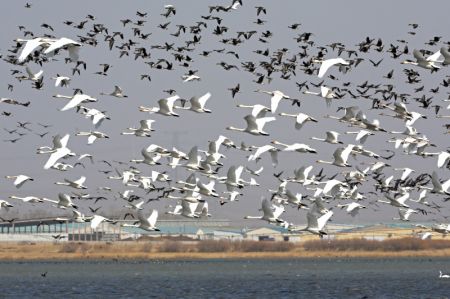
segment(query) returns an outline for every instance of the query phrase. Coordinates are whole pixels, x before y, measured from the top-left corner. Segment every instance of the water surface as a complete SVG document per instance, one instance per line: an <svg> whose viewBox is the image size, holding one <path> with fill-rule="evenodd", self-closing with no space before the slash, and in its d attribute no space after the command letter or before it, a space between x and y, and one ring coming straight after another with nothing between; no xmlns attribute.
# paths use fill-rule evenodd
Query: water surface
<svg viewBox="0 0 450 299"><path fill-rule="evenodd" d="M350 259L333 259L222 260L148 261L80 261L0 262L0 298L17 298L24 297L47 298L67 297L104 298L450 298L450 279L438 279L438 270L450 271L450 258ZM46 278L40 275L47 271Z"/></svg>

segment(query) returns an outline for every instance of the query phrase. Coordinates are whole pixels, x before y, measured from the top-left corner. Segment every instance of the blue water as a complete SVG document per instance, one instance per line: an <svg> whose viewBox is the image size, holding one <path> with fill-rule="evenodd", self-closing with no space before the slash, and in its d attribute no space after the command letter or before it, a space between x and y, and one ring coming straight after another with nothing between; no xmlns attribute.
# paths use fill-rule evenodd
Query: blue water
<svg viewBox="0 0 450 299"><path fill-rule="evenodd" d="M78 297L91 298L322 298L450 298L450 279L438 279L439 269L450 272L450 258L355 259L336 259L247 260L169 261L116 261L24 262L0 262L0 298L60 298L64 296L68 298ZM41 272L48 272L46 277L41 276Z"/></svg>

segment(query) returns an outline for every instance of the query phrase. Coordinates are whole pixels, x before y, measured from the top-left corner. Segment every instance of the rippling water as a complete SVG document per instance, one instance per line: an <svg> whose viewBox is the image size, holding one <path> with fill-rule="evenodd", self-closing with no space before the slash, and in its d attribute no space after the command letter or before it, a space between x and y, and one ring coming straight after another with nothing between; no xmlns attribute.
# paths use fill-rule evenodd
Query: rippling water
<svg viewBox="0 0 450 299"><path fill-rule="evenodd" d="M253 260L161 261L96 261L44 262L0 262L0 298L18 298L22 297L53 298L64 296L68 298L80 296L87 298L322 298L450 298L450 279L438 279L439 269L450 272L450 259L427 258L419 259L404 258L400 259L336 259ZM41 276L41 272L48 272L45 278Z"/></svg>

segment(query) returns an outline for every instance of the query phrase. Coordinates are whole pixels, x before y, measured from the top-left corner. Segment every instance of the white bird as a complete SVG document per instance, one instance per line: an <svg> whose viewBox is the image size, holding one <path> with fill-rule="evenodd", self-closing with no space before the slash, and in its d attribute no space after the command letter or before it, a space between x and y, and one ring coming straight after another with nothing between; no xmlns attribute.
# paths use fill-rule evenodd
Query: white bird
<svg viewBox="0 0 450 299"><path fill-rule="evenodd" d="M262 172L264 168L262 166L257 170L253 170L249 168L246 165L245 169L247 172L253 175L259 176Z"/></svg>
<svg viewBox="0 0 450 299"><path fill-rule="evenodd" d="M269 134L263 130L266 123L271 122L277 120L275 119L277 118L273 117L255 118L253 115L248 115L244 117L244 118L247 124L247 128L237 128L230 126L225 129L230 130L242 132L246 132L253 135L261 135L268 136Z"/></svg>
<svg viewBox="0 0 450 299"><path fill-rule="evenodd" d="M52 153L44 166L44 169L48 169L54 166L57 162L60 159L67 156L75 156L76 154L72 152L68 147L67 149L67 144L69 139L69 135L67 134L62 138L58 139L55 137L54 141L53 139L54 145L54 149L53 149L47 152Z"/></svg>
<svg viewBox="0 0 450 299"><path fill-rule="evenodd" d="M307 167L303 166L298 169L294 170L294 176L293 178L289 178L288 181L304 184L302 185L308 185L314 183L315 183L314 178L316 177L312 176L309 178L308 179L309 174L313 168L313 166L312 165Z"/></svg>
<svg viewBox="0 0 450 299"><path fill-rule="evenodd" d="M148 165L159 165L160 163L158 162L162 156L159 154L155 154L155 156L152 156L150 152L148 152L146 148L145 148L141 150L141 153L144 158L145 159L134 159L130 160L130 162L147 164Z"/></svg>
<svg viewBox="0 0 450 299"><path fill-rule="evenodd" d="M7 175L9 176L5 176L5 178L10 179L14 179L14 183L13 183L16 188L20 188L25 182L30 181L34 181L34 179L28 176L24 175L11 176Z"/></svg>
<svg viewBox="0 0 450 299"><path fill-rule="evenodd" d="M417 61L407 60L406 60L400 63L403 64L409 64L418 66L426 69L437 70L441 67L435 64L439 62L438 59L441 53L439 51L432 55L426 58L423 55L419 50L415 49L413 51L413 55L416 60Z"/></svg>
<svg viewBox="0 0 450 299"><path fill-rule="evenodd" d="M369 131L361 129L360 131L354 132L346 132L346 134L356 134L356 136L355 140L360 142L360 144L364 144L370 135L371 136L375 135L375 134Z"/></svg>
<svg viewBox="0 0 450 299"><path fill-rule="evenodd" d="M195 212L195 215L200 218L203 217L211 217L211 214L209 214L209 209L208 202L204 201L204 202L199 203Z"/></svg>
<svg viewBox="0 0 450 299"><path fill-rule="evenodd" d="M119 98L127 98L128 96L124 94L122 89L119 86L115 85L114 90L112 93L107 94L102 92L102 93L99 94L102 95L106 95L113 96Z"/></svg>
<svg viewBox="0 0 450 299"><path fill-rule="evenodd" d="M140 223L131 225L129 224L124 224L121 226L137 227L144 230L149 231L161 231L155 226L157 221L158 216L158 212L157 210L153 210L149 217L147 218L144 217L141 211L138 212L138 218L139 222Z"/></svg>
<svg viewBox="0 0 450 299"><path fill-rule="evenodd" d="M123 132L120 134L125 135L134 135L140 137L151 137L150 132L154 131L156 130L152 129L152 124L156 121L154 120L149 119L147 120L140 120L140 127L138 128L126 128L132 132Z"/></svg>
<svg viewBox="0 0 450 299"><path fill-rule="evenodd" d="M188 158L187 161L183 166L190 170L201 170L205 169L201 166L201 157L202 156L198 155L198 148L199 147L195 146L194 147L193 146L188 154Z"/></svg>
<svg viewBox="0 0 450 299"><path fill-rule="evenodd" d="M347 187L348 184L335 179L334 179L323 182L319 182L319 184L325 184L324 188L322 190L322 194L325 196L329 196L334 197L341 191L343 187Z"/></svg>
<svg viewBox="0 0 450 299"><path fill-rule="evenodd" d="M310 137L310 139L315 140L326 142L332 144L343 144L343 142L338 140L338 136L341 134L335 131L327 131L326 134L326 139L314 137Z"/></svg>
<svg viewBox="0 0 450 299"><path fill-rule="evenodd" d="M341 58L334 58L332 59L323 60L321 63L321 64L318 75L319 78L322 78L328 70L328 69L334 65L349 65L349 62Z"/></svg>
<svg viewBox="0 0 450 299"><path fill-rule="evenodd" d="M78 209L78 207L74 204L73 203L70 196L66 194L62 193L59 193L58 196L58 201L49 199L47 198L43 198L44 202L45 201L51 202L56 204L56 207L63 209L70 208Z"/></svg>
<svg viewBox="0 0 450 299"><path fill-rule="evenodd" d="M142 205L143 207L144 201L142 201L141 202L134 204L133 202L129 202L127 205L123 206L132 210L143 210Z"/></svg>
<svg viewBox="0 0 450 299"><path fill-rule="evenodd" d="M442 61L443 65L447 65L450 64L450 53L446 47L442 47L440 50L440 53L443 57L444 55L444 61Z"/></svg>
<svg viewBox="0 0 450 299"><path fill-rule="evenodd" d="M81 45L81 44L73 40L68 38L63 37L59 39L50 44L50 45L44 52L44 54L48 54L62 48L66 48L69 52L69 56L71 60L75 62L78 61L78 51Z"/></svg>
<svg viewBox="0 0 450 299"><path fill-rule="evenodd" d="M398 208L399 218L393 218L393 220L409 221L409 217L414 213L418 213L418 211L408 208L409 209L402 208Z"/></svg>
<svg viewBox="0 0 450 299"><path fill-rule="evenodd" d="M192 97L190 100L190 107L186 108L180 107L175 107L177 108L189 110L199 113L211 113L211 110L205 108L206 103L209 99L211 97L211 93L209 92L204 95L200 97Z"/></svg>
<svg viewBox="0 0 450 299"><path fill-rule="evenodd" d="M87 158L90 160L91 164L94 164L93 156L90 154L83 154L78 157L78 161L80 161Z"/></svg>
<svg viewBox="0 0 450 299"><path fill-rule="evenodd" d="M19 197L12 195L13 196L9 196L9 198L14 199L18 199L24 201L22 202L35 203L41 203L44 201L40 198L35 196Z"/></svg>
<svg viewBox="0 0 450 299"><path fill-rule="evenodd" d="M281 223L284 223L285 221L279 218L284 211L284 206L271 204L269 200L265 198L263 198L262 203L262 207L263 215L261 216L245 216L244 219L259 219L269 221L267 222L277 224Z"/></svg>
<svg viewBox="0 0 450 299"><path fill-rule="evenodd" d="M313 147L312 149L309 145L298 143L294 143L290 145L288 144L282 143L278 141L275 140L270 143L274 144L284 146L284 150L283 148L282 151L293 151L301 153L317 153L317 152Z"/></svg>
<svg viewBox="0 0 450 299"><path fill-rule="evenodd" d="M447 164L450 160L450 152L442 152L438 154L438 159L437 164L438 168L440 168Z"/></svg>
<svg viewBox="0 0 450 299"><path fill-rule="evenodd" d="M175 207L173 211L169 211L165 213L167 214L176 215L180 215L189 218L198 218L198 217L195 213L195 211L199 204L198 202L190 202L183 200L182 199L180 204L179 202Z"/></svg>
<svg viewBox="0 0 450 299"><path fill-rule="evenodd" d="M66 171L73 168L73 165L57 162L59 163L56 163L49 168L55 169L61 171Z"/></svg>
<svg viewBox="0 0 450 299"><path fill-rule="evenodd" d="M92 230L96 230L99 225L103 222L112 222L112 221L102 216L98 215L94 215L91 220L90 222L90 226Z"/></svg>
<svg viewBox="0 0 450 299"><path fill-rule="evenodd" d="M10 207L13 207L13 205L8 202L4 200L0 200L0 211L2 207L3 208L7 211L8 211Z"/></svg>
<svg viewBox="0 0 450 299"><path fill-rule="evenodd" d="M230 191L232 192L226 191L222 192L225 194L228 194L228 201L232 202L233 201L238 201L238 196L243 196L243 194L238 191L234 190L236 191ZM226 198L221 198L224 199Z"/></svg>
<svg viewBox="0 0 450 299"><path fill-rule="evenodd" d="M388 201L380 199L376 202L386 203L391 205L395 207L404 208L409 208L409 206L405 204L406 200L409 198L410 194L408 192L404 194L397 198L394 198L389 195L385 195L385 198L389 200Z"/></svg>
<svg viewBox="0 0 450 299"><path fill-rule="evenodd" d="M60 185L68 186L77 189L87 189L87 187L83 185L86 180L86 178L85 176L81 176L78 180L73 181L68 179L64 179L64 182L55 182L55 184Z"/></svg>
<svg viewBox="0 0 450 299"><path fill-rule="evenodd" d="M219 181L220 182L225 184L228 192L233 192L235 187L239 188L243 188L244 186L241 181L240 177L242 173L244 167L242 166L237 167L237 169L234 165L229 167L226 177L222 177L218 179Z"/></svg>
<svg viewBox="0 0 450 299"><path fill-rule="evenodd" d="M443 183L441 183L436 172L437 171L433 171L432 176L432 182L433 188L431 188L420 186L420 188L427 189L431 189L431 193L436 193L441 194L450 195L450 193L448 190L450 187L450 179L449 179Z"/></svg>
<svg viewBox="0 0 450 299"><path fill-rule="evenodd" d="M306 227L302 229L292 228L288 229L291 231L305 231L318 235L321 237L328 234L323 230L325 228L326 224L332 216L333 215L333 211L329 210L331 211L329 211L322 215L311 212L307 212L307 225Z"/></svg>
<svg viewBox="0 0 450 299"><path fill-rule="evenodd" d="M353 144L349 144L344 148L337 148L333 154L334 161L329 161L317 160L316 162L318 163L322 163L335 165L341 167L348 167L350 166L347 162L349 156L354 146Z"/></svg>
<svg viewBox="0 0 450 299"><path fill-rule="evenodd" d="M331 100L338 97L333 91L332 89L324 86L321 86L321 91L319 92L313 92L306 90L302 93L307 94L316 95L321 97L325 99L326 101L326 105L329 107L331 104Z"/></svg>
<svg viewBox="0 0 450 299"><path fill-rule="evenodd" d="M21 43L25 43L25 45L22 50L21 54L19 55L18 60L19 63L23 63L31 53L39 47L39 46L44 47L48 47L52 43L56 40L55 39L45 38L38 37L30 40L18 39L15 40L16 42Z"/></svg>
<svg viewBox="0 0 450 299"><path fill-rule="evenodd" d="M292 117L296 118L295 128L298 130L300 130L306 122L308 122L309 121L318 123L317 119L314 118L308 115L303 113L293 114L283 113L278 114L281 116L285 116Z"/></svg>
<svg viewBox="0 0 450 299"><path fill-rule="evenodd" d="M27 76L16 77L20 80L25 80L38 81L41 77L44 71L42 70L34 74L28 66L26 68Z"/></svg>
<svg viewBox="0 0 450 299"><path fill-rule="evenodd" d="M367 207L356 202L352 202L350 203L337 205L337 207L340 207L341 209L345 208L346 212L350 214L353 217L357 215L360 209L363 209Z"/></svg>
<svg viewBox="0 0 450 299"><path fill-rule="evenodd" d="M439 278L446 278L444 279L450 278L450 275L448 274L443 274L441 270L439 270Z"/></svg>
<svg viewBox="0 0 450 299"><path fill-rule="evenodd" d="M56 76L51 78L55 80L55 87L62 86L60 87L64 87L68 85L71 79L70 77L64 76L60 76L58 73Z"/></svg>
<svg viewBox="0 0 450 299"><path fill-rule="evenodd" d="M295 206L299 209L302 208L307 209L307 205L302 202L303 197L301 193L296 193L295 196L293 192L286 188L285 195L287 199L287 203L293 204Z"/></svg>
<svg viewBox="0 0 450 299"><path fill-rule="evenodd" d="M267 107L259 104L251 105L238 104L237 107L244 108L251 108L252 110L251 115L252 115L257 118L261 118L265 117L266 113L271 111L270 108Z"/></svg>
<svg viewBox="0 0 450 299"><path fill-rule="evenodd" d="M176 100L180 99L181 98L177 95L168 98L162 99L161 98L158 102L159 107L154 107L150 108L142 106L138 107L141 112L157 113L160 114L167 116L174 116L178 117L179 115L173 111Z"/></svg>
<svg viewBox="0 0 450 299"><path fill-rule="evenodd" d="M271 102L270 111L273 113L275 113L279 104L279 102L283 99L290 99L290 97L282 92L278 90L272 91L256 90L256 92L259 92L268 94L272 96L271 98Z"/></svg>
<svg viewBox="0 0 450 299"><path fill-rule="evenodd" d="M110 117L108 116L103 112L99 110L94 108L89 108L78 104L77 108L77 112L81 111L81 115L82 114L87 118L91 118L92 122L96 129L99 128L104 120L110 120Z"/></svg>
<svg viewBox="0 0 450 299"><path fill-rule="evenodd" d="M53 96L55 98L63 98L70 99L70 100L64 107L59 110L62 111L66 111L71 109L81 104L82 103L91 102L95 102L98 100L97 99L85 94L76 94L72 96L67 96L58 94Z"/></svg>
<svg viewBox="0 0 450 299"><path fill-rule="evenodd" d="M192 81L199 81L202 79L199 76L195 75L183 75L182 78L183 79L183 83L184 83Z"/></svg>
<svg viewBox="0 0 450 299"><path fill-rule="evenodd" d="M399 171L403 171L402 175L400 179L402 181L406 180L407 177L413 172L414 172L416 171L410 168L404 167L406 168L394 168L394 170Z"/></svg>
<svg viewBox="0 0 450 299"><path fill-rule="evenodd" d="M258 160L263 153L268 152L270 153L273 167L276 167L278 163L278 153L279 149L271 145L264 145L266 146L256 147L257 150L251 155L249 155L248 160L249 161L258 161Z"/></svg>
<svg viewBox="0 0 450 299"><path fill-rule="evenodd" d="M88 136L88 143L86 144L93 144L96 139L99 138L109 138L109 136L104 133L97 131L90 131L88 132L82 131L75 134L77 136Z"/></svg>

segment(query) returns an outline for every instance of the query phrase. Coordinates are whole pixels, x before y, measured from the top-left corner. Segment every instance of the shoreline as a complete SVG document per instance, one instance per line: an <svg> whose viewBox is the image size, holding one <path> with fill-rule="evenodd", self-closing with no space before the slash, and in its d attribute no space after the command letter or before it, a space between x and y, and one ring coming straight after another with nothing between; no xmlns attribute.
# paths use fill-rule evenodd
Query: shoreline
<svg viewBox="0 0 450 299"><path fill-rule="evenodd" d="M66 250L65 244L61 243L23 244L16 243L4 243L0 245L0 262L29 261L46 261L53 260L62 261L66 260L70 261L93 260L121 260L125 261L138 260L200 260L223 259L309 259L332 258L377 258L381 259L392 258L410 258L414 257L425 258L433 258L450 257L450 249L405 250L397 251L393 251L375 250L371 251L365 250L347 250L343 251L329 250L308 251L300 248L296 248L292 250L286 251L247 252L239 251L215 252L162 252L146 250L145 244L134 243L126 244L106 244L104 243L84 245L84 243L78 244L73 252L63 252Z"/></svg>

